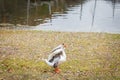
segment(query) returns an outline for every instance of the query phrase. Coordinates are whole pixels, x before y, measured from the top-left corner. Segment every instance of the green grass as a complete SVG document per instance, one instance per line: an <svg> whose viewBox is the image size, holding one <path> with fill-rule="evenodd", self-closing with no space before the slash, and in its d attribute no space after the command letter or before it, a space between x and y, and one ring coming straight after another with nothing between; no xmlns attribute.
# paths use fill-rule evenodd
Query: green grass
<svg viewBox="0 0 120 80"><path fill-rule="evenodd" d="M42 31L30 31L10 30L0 30L0 80L51 80L119 80L120 78L120 34L97 33L86 33L74 32L76 33L68 32L62 32ZM45 58L47 58L49 54L50 50L62 43L65 43L67 46L66 51L65 49L67 56L67 61L60 65L61 73L59 74L54 74L54 69L46 64L40 59Z"/></svg>

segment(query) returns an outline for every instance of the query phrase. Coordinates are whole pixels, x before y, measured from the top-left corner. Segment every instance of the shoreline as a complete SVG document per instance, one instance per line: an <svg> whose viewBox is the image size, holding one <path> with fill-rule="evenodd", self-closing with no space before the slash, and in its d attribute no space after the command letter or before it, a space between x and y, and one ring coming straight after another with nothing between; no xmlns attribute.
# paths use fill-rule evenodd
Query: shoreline
<svg viewBox="0 0 120 80"><path fill-rule="evenodd" d="M0 29L0 31L31 31L44 32L55 32L68 33L97 33L101 34L99 33L106 34L120 34L120 32L99 32L95 31L91 32L85 31L87 32L82 31L84 32L74 31L60 31L48 30L35 30L29 29L31 30L25 29Z"/></svg>

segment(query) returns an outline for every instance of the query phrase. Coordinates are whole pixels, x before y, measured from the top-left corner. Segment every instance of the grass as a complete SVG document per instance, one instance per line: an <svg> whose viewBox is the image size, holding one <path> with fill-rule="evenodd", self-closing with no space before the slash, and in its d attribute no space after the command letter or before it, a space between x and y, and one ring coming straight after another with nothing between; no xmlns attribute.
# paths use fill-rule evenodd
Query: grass
<svg viewBox="0 0 120 80"><path fill-rule="evenodd" d="M65 32L39 31L30 31L10 30L0 30L0 80L120 80L120 34L97 33L82 33L78 32L74 33L70 32ZM61 43L65 43L67 46L66 51L65 49L67 56L67 61L60 65L60 69L62 70L60 74L54 74L53 69L46 64L41 60L44 56L46 59L49 54L50 51L55 47Z"/></svg>

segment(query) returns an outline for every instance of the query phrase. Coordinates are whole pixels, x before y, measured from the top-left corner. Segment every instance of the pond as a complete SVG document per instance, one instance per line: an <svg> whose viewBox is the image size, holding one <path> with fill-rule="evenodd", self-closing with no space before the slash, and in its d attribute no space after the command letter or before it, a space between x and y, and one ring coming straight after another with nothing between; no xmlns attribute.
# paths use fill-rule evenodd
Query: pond
<svg viewBox="0 0 120 80"><path fill-rule="evenodd" d="M59 31L78 32L103 32L116 33L120 33L120 0L0 0L0 29L7 29L34 30L44 30Z"/></svg>

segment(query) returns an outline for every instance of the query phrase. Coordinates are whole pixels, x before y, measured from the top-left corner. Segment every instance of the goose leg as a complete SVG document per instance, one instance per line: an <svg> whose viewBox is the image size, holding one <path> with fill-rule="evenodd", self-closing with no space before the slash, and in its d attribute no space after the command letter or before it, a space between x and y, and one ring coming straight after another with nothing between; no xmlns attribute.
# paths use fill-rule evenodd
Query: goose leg
<svg viewBox="0 0 120 80"><path fill-rule="evenodd" d="M55 73L60 73L60 70L57 66L55 69Z"/></svg>
<svg viewBox="0 0 120 80"><path fill-rule="evenodd" d="M58 62L54 64L55 72L56 73L60 73L60 69L58 67Z"/></svg>

